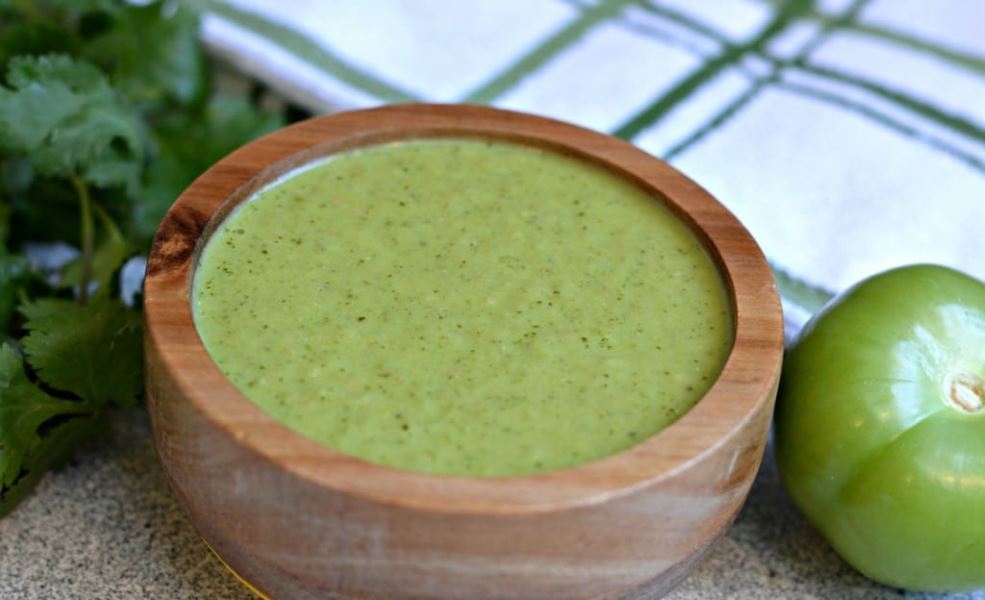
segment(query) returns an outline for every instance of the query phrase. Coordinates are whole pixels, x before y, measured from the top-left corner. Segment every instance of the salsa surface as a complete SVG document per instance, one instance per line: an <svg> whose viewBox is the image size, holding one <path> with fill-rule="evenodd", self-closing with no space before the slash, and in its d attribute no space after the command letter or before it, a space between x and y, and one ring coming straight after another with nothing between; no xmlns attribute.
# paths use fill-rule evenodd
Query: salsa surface
<svg viewBox="0 0 985 600"><path fill-rule="evenodd" d="M290 428L349 455L398 468L430 473L472 476L524 475L582 464L631 447L676 420L704 394L720 372L732 343L732 313L717 267L688 228L654 198L609 171L557 153L504 142L448 139L391 143L346 153L294 172L257 193L227 218L205 247L194 276L193 309L199 335L221 371L253 402Z"/></svg>

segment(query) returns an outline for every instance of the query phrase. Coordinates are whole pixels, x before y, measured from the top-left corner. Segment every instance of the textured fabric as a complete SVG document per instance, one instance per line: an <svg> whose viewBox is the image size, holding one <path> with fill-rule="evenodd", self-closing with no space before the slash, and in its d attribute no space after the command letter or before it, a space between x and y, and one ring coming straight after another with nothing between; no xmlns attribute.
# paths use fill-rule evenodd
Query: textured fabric
<svg viewBox="0 0 985 600"><path fill-rule="evenodd" d="M777 269L792 329L827 296L870 274L913 261L944 263L985 279L985 4L977 0L802 0L608 1L568 0L209 0L204 38L215 52L307 107L319 112L401 101L477 102L553 116L624 137L675 165L711 191L748 226Z"/></svg>

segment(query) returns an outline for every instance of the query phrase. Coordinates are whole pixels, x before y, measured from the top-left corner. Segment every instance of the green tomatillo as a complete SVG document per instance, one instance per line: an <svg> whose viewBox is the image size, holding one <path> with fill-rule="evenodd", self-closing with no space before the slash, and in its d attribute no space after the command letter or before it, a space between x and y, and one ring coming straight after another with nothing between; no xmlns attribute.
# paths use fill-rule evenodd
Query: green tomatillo
<svg viewBox="0 0 985 600"><path fill-rule="evenodd" d="M939 266L921 265L896 269L867 279L828 304L807 326L786 357L776 412L775 446L781 477L795 504L847 562L872 579L896 587L932 591L963 591L985 587L985 284L959 272Z"/></svg>

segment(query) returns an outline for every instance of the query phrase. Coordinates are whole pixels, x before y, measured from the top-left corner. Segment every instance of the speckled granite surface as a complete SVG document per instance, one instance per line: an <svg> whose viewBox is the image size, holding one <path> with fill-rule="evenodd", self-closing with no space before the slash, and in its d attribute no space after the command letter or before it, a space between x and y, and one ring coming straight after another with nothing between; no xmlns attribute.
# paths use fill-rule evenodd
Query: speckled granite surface
<svg viewBox="0 0 985 600"><path fill-rule="evenodd" d="M197 537L168 488L153 450L143 410L115 417L112 437L80 452L75 465L46 477L35 494L11 515L0 521L0 599L169 599L196 598L249 600L252 596L220 564ZM776 598L897 598L905 594L873 584L852 571L794 511L779 484L769 455L744 509L726 537L715 544L708 557L687 580L668 597L673 599ZM955 598L985 600L983 592Z"/></svg>

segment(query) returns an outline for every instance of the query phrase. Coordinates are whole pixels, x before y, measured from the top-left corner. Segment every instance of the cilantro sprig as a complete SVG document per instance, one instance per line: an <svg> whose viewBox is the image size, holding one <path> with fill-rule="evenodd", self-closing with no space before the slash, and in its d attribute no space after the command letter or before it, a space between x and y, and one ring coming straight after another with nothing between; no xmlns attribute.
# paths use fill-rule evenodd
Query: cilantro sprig
<svg viewBox="0 0 985 600"><path fill-rule="evenodd" d="M67 462L79 444L106 429L106 411L136 405L142 390L142 357L139 306L128 306L119 297L119 272L126 259L145 253L158 223L179 192L203 170L234 148L281 125L279 117L260 111L247 100L213 92L209 65L198 40L199 17L192 2L161 0L136 5L120 0L0 0L0 517L14 508L33 488L47 470ZM77 257L54 270L25 254L25 248L55 241L77 249Z"/></svg>

